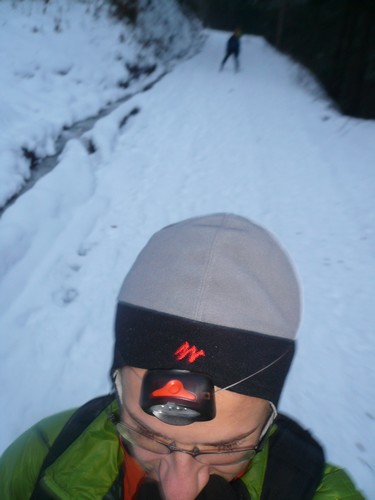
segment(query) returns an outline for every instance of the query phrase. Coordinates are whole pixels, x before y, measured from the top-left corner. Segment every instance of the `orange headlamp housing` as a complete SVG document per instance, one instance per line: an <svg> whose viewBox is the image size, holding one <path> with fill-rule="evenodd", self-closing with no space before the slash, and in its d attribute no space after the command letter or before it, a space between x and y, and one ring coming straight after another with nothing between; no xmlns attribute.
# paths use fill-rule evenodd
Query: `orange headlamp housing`
<svg viewBox="0 0 375 500"><path fill-rule="evenodd" d="M144 376L141 390L140 403L141 408L147 413L170 425L186 425L200 421L208 421L213 419L216 413L214 391L214 387L213 383L209 377L203 374L182 370L148 370Z"/></svg>

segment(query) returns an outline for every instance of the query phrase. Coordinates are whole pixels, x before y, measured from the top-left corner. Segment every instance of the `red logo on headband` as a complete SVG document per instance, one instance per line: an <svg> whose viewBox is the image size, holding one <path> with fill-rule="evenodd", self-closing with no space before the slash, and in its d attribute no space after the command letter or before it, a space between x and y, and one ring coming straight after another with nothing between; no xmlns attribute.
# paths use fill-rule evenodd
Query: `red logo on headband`
<svg viewBox="0 0 375 500"><path fill-rule="evenodd" d="M191 347L187 341L186 341L175 351L174 355L175 355L177 360L181 360L187 357L188 357L187 362L191 363L195 362L197 358L201 356L205 356L205 352L201 348L199 351L195 345Z"/></svg>

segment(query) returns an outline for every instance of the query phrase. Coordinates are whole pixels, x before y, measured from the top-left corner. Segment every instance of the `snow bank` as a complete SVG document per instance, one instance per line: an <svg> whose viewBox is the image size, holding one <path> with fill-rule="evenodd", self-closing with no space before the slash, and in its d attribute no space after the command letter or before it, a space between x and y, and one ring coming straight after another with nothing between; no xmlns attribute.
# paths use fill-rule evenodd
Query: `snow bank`
<svg viewBox="0 0 375 500"><path fill-rule="evenodd" d="M137 25L133 26L110 17L101 2L54 1L47 4L41 0L17 2L5 0L0 3L1 28L0 33L0 128L2 132L0 136L0 208L21 189L30 175L31 162L27 159L31 154L39 158L55 154L55 142L61 131L76 122L94 115L102 108L126 95L134 80L134 68L159 66L159 73L171 67L175 59L197 50L200 26L197 22L188 19L173 0L142 2Z"/></svg>

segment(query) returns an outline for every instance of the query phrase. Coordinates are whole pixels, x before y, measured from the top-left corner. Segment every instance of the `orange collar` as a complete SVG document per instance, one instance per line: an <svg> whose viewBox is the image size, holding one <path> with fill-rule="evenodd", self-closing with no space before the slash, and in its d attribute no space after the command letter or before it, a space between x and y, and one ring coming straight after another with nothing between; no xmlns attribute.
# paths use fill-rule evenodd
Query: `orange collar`
<svg viewBox="0 0 375 500"><path fill-rule="evenodd" d="M124 500L135 500L138 489L141 482L144 478L145 474L143 470L135 459L129 455L124 446L122 442L121 438L119 438L121 448L123 453L124 461L124 475L123 482Z"/></svg>

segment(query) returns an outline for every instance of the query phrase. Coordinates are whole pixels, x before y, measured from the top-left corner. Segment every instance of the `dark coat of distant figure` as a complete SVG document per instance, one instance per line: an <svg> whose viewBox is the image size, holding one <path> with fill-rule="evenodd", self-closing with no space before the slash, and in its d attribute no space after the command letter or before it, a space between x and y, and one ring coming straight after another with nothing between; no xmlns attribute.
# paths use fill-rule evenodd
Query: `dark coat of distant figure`
<svg viewBox="0 0 375 500"><path fill-rule="evenodd" d="M238 71L239 69L239 64L240 42L240 34L241 36L240 30L236 30L230 37L227 42L226 48L226 52L221 64L220 69L222 70L227 60L230 56L234 57L235 66L235 70Z"/></svg>

